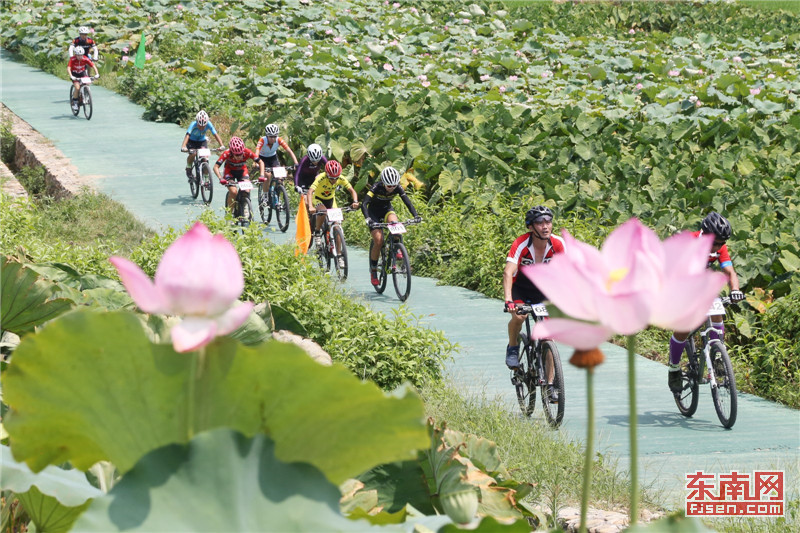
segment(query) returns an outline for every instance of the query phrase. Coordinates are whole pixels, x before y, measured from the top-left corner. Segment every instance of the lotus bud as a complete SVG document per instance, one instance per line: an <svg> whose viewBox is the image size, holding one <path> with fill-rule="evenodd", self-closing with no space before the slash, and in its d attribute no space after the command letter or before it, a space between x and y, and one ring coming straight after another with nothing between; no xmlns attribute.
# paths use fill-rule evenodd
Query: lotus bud
<svg viewBox="0 0 800 533"><path fill-rule="evenodd" d="M469 489L456 492L451 492L440 496L440 501L443 509L448 516L455 522L459 524L465 524L471 522L474 518L477 512L479 501L477 492L473 489Z"/></svg>

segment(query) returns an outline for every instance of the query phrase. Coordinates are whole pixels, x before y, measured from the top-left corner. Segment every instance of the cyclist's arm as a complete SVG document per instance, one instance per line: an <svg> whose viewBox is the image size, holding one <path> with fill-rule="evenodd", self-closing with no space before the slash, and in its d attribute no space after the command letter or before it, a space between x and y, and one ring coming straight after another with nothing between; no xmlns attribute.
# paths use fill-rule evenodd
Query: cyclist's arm
<svg viewBox="0 0 800 533"><path fill-rule="evenodd" d="M503 273L503 282L504 302L513 301L512 294L513 278L516 273L517 269L517 264L507 261L504 268Z"/></svg>
<svg viewBox="0 0 800 533"><path fill-rule="evenodd" d="M220 147L224 146L224 144L221 138L217 132L216 131L212 133L214 136L216 141L218 142L219 146Z"/></svg>
<svg viewBox="0 0 800 533"><path fill-rule="evenodd" d="M728 277L728 284L732 292L733 291L739 291L740 289L738 277L732 265L729 265L722 268L722 272Z"/></svg>
<svg viewBox="0 0 800 533"><path fill-rule="evenodd" d="M400 191L400 196L402 200L406 206L409 210L411 214L415 218L419 216L417 212L404 190Z"/></svg>
<svg viewBox="0 0 800 533"><path fill-rule="evenodd" d="M184 137L184 139L181 146L181 150L185 150L188 143L189 137L189 133L186 133Z"/></svg>
<svg viewBox="0 0 800 533"><path fill-rule="evenodd" d="M68 54L68 55L70 58L74 57L74 43L71 43L69 47Z"/></svg>
<svg viewBox="0 0 800 533"><path fill-rule="evenodd" d="M281 147L288 152L292 159L295 165L298 165L298 161L295 154L285 141L283 139L279 138L278 140Z"/></svg>
<svg viewBox="0 0 800 533"><path fill-rule="evenodd" d="M373 191L369 190L365 196L362 205L362 211L363 215L366 219L370 218L368 212L368 207L373 197Z"/></svg>
<svg viewBox="0 0 800 533"><path fill-rule="evenodd" d="M67 68L67 73L70 80L72 80L72 71L70 63L68 63Z"/></svg>
<svg viewBox="0 0 800 533"><path fill-rule="evenodd" d="M313 198L315 193L315 189L313 184L309 189L306 196L306 200L308 209L308 211L312 213L316 211L313 205Z"/></svg>
<svg viewBox="0 0 800 533"><path fill-rule="evenodd" d="M99 72L97 68L96 64L92 63L92 65L94 72L95 77L99 78Z"/></svg>
<svg viewBox="0 0 800 533"><path fill-rule="evenodd" d="M260 177L265 177L265 165L263 160L259 157L258 160L258 165L259 169Z"/></svg>
<svg viewBox="0 0 800 533"><path fill-rule="evenodd" d="M294 178L294 183L296 187L300 187L299 179L301 174L304 167L307 163L309 161L307 156L304 156L300 162L296 166Z"/></svg>
<svg viewBox="0 0 800 533"><path fill-rule="evenodd" d="M358 201L358 197L356 192L354 188L348 183L348 187L349 191L351 193L352 199L352 203L357 205Z"/></svg>
<svg viewBox="0 0 800 533"><path fill-rule="evenodd" d="M93 44L92 48L93 52L93 57L94 61L97 61L98 57L98 49L96 44Z"/></svg>
<svg viewBox="0 0 800 533"><path fill-rule="evenodd" d="M220 181L222 180L222 176L220 172L220 165L219 161L213 166L213 170L217 177Z"/></svg>

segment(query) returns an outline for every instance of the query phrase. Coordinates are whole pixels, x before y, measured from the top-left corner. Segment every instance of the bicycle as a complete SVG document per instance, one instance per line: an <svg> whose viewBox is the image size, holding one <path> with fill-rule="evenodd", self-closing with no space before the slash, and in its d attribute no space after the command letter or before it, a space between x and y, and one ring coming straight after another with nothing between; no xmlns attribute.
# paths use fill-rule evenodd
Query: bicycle
<svg viewBox="0 0 800 533"><path fill-rule="evenodd" d="M252 205L250 196L250 192L253 188L253 184L248 177L244 177L236 181L237 192L232 207L232 213L237 225L244 227L249 226L253 219ZM226 184L231 186L231 179ZM227 202L227 194L226 196L226 204Z"/></svg>
<svg viewBox="0 0 800 533"><path fill-rule="evenodd" d="M332 262L340 281L346 280L348 273L347 249L344 234L340 224L343 219L343 213L354 211L350 206L343 208L332 208L315 212L312 217L312 223L317 216L325 216L321 229L322 236L317 251L319 262L321 268L330 271Z"/></svg>
<svg viewBox="0 0 800 533"><path fill-rule="evenodd" d="M706 383L710 385L712 398L717 415L724 428L729 429L734 425L737 415L737 398L736 385L731 362L724 344L721 340L709 339L709 334L713 329L710 316L725 315L725 306L731 305L730 297L715 299L705 322L691 333L687 340L686 347L687 357L681 361L682 387L681 392L675 393L674 398L680 413L686 417L691 417L696 411L699 400L699 386ZM698 352L697 347L702 345L702 350Z"/></svg>
<svg viewBox="0 0 800 533"><path fill-rule="evenodd" d="M411 282L411 267L408 253L403 241L402 234L406 232L406 226L418 223L414 219L403 222L374 224L371 229L382 228L384 234L383 243L378 260L378 272L379 284L373 288L380 294L385 290L388 276L391 273L396 293L400 301L405 301L410 294ZM370 256L375 242L370 240ZM387 239L387 229L391 237Z"/></svg>
<svg viewBox="0 0 800 533"><path fill-rule="evenodd" d="M99 77L84 76L79 78L71 77L72 81L80 80L80 88L78 94L78 107L72 107L72 98L74 87L71 83L70 88L68 103L69 102L71 111L74 116L78 115L82 106L84 115L87 120L91 119L93 111L93 107L90 86L95 79Z"/></svg>
<svg viewBox="0 0 800 533"><path fill-rule="evenodd" d="M199 192L202 196L203 202L208 206L213 198L213 190L212 173L209 158L211 154L211 150L207 148L200 148L198 149L185 149L184 151L192 154L196 154L193 164L193 176L188 179L192 198L196 199Z"/></svg>
<svg viewBox="0 0 800 533"><path fill-rule="evenodd" d="M259 183L257 196L259 209L262 222L266 225L270 222L274 211L278 228L285 233L289 227L291 207L286 189L285 190L284 181L288 174L288 170L292 167L274 167L265 169L265 173L270 171L272 174L269 190L266 190L264 184Z"/></svg>
<svg viewBox="0 0 800 533"><path fill-rule="evenodd" d="M525 331L520 333L519 338L520 347L519 366L512 371L511 382L515 388L518 402L524 416L528 417L533 413L536 399L536 387L539 387L546 420L555 429L562 423L565 407L565 396L563 372L557 345L551 340L531 339L531 315L534 315L534 322L542 321L549 316L546 306L542 304L532 305L522 304L516 306L516 314L525 315ZM552 371L552 378L549 377L548 369Z"/></svg>

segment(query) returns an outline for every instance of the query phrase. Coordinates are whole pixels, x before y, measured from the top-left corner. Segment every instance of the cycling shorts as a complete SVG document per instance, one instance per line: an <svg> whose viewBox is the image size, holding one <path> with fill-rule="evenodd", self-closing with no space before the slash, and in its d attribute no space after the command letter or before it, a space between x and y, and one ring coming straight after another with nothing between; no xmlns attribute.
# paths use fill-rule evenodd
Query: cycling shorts
<svg viewBox="0 0 800 533"><path fill-rule="evenodd" d="M313 201L313 206L323 205L325 208L330 209L335 207L335 198L325 199L314 196Z"/></svg>
<svg viewBox="0 0 800 533"><path fill-rule="evenodd" d="M246 178L249 178L249 174L246 167L241 169L226 169L224 175L224 179L231 181L235 180L240 181Z"/></svg>
<svg viewBox="0 0 800 533"><path fill-rule="evenodd" d="M395 214L390 203L379 203L377 204L373 202L369 205L367 209L367 213L370 218L376 222L386 222L389 214Z"/></svg>
<svg viewBox="0 0 800 533"><path fill-rule="evenodd" d="M264 162L265 168L270 168L282 166L278 158L277 154L270 156L259 156L260 160Z"/></svg>
<svg viewBox="0 0 800 533"><path fill-rule="evenodd" d="M83 70L81 71L71 71L71 72L72 77L79 78L86 77L88 76L88 72L87 70Z"/></svg>
<svg viewBox="0 0 800 533"><path fill-rule="evenodd" d="M515 303L522 304L535 305L541 303L546 299L542 292L538 288L534 287L532 289L520 288L515 283L512 287L512 298Z"/></svg>
<svg viewBox="0 0 800 533"><path fill-rule="evenodd" d="M189 139L186 145L188 149L192 149L207 148L208 146L208 142L207 140L197 141L190 139Z"/></svg>

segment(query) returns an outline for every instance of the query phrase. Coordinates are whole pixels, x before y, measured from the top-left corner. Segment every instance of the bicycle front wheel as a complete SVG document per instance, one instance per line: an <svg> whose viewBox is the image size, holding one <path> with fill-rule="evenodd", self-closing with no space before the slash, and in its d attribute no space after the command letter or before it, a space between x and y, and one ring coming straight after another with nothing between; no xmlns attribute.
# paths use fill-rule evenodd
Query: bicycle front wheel
<svg viewBox="0 0 800 533"><path fill-rule="evenodd" d="M540 367L543 374L541 382L541 392L542 402L546 420L552 427L556 428L562 423L565 406L565 402L564 381L562 367L558 350L554 342L550 341L541 341L541 356ZM552 355L553 376L552 383L548 383L549 379L548 373L549 365L549 360Z"/></svg>
<svg viewBox="0 0 800 533"><path fill-rule="evenodd" d="M200 166L200 190L203 201L207 206L211 202L213 195L213 182L211 176L211 171L209 163L207 161L203 161Z"/></svg>
<svg viewBox="0 0 800 533"><path fill-rule="evenodd" d="M272 209L271 200L268 188L267 188L259 182L258 189L258 201L259 211L262 222L266 225L270 222L272 215Z"/></svg>
<svg viewBox="0 0 800 533"><path fill-rule="evenodd" d="M289 226L290 218L290 206L288 196L284 186L280 184L276 186L275 191L276 200L275 211L277 225L281 232L286 232Z"/></svg>
<svg viewBox="0 0 800 533"><path fill-rule="evenodd" d="M710 357L715 379L711 384L711 392L716 412L721 423L727 430L735 424L737 414L737 396L735 380L731 363L725 347L720 341L711 341Z"/></svg>
<svg viewBox="0 0 800 533"><path fill-rule="evenodd" d="M337 225L333 227L332 234L334 255L333 259L338 278L342 281L346 280L348 273L348 263L346 243L342 228Z"/></svg>
<svg viewBox="0 0 800 533"><path fill-rule="evenodd" d="M194 199L196 199L199 193L200 175L199 177L200 172L198 164L194 164L192 176L188 179L190 187L191 197Z"/></svg>
<svg viewBox="0 0 800 533"><path fill-rule="evenodd" d="M394 286L398 297L401 301L405 301L409 297L411 286L411 282L410 265L407 250L403 243L399 241L394 248L395 257L392 260L393 267L392 272Z"/></svg>
<svg viewBox="0 0 800 533"><path fill-rule="evenodd" d="M68 103L70 106L70 110L73 115L73 116L77 116L80 111L79 107L73 107L72 105L72 101L74 88L72 84L70 84L70 89Z"/></svg>
<svg viewBox="0 0 800 533"><path fill-rule="evenodd" d="M686 346L687 356L681 363L682 388L680 392L674 395L675 402L681 414L686 417L691 417L697 410L699 399L699 369L697 355L695 348L694 339L690 338L687 342Z"/></svg>
<svg viewBox="0 0 800 533"><path fill-rule="evenodd" d="M88 121L92 118L93 108L91 92L88 86L81 87L81 92L83 111L85 117Z"/></svg>
<svg viewBox="0 0 800 533"><path fill-rule="evenodd" d="M512 383L515 388L516 394L520 408L524 416L529 417L533 412L536 400L536 395L535 384L532 370L533 358L532 350L528 336L524 333L520 333L519 338L519 370L515 371L512 377Z"/></svg>
<svg viewBox="0 0 800 533"><path fill-rule="evenodd" d="M243 228L249 226L253 219L252 206L251 200L249 195L243 195L244 197L240 200L241 210L240 224Z"/></svg>
<svg viewBox="0 0 800 533"><path fill-rule="evenodd" d="M379 281L378 285L374 286L374 289L380 294L384 292L387 282L387 254L386 252L388 247L384 241L384 245L380 251L377 263L377 273ZM373 240L370 240L370 252L369 257L371 257L372 251L375 244Z"/></svg>

